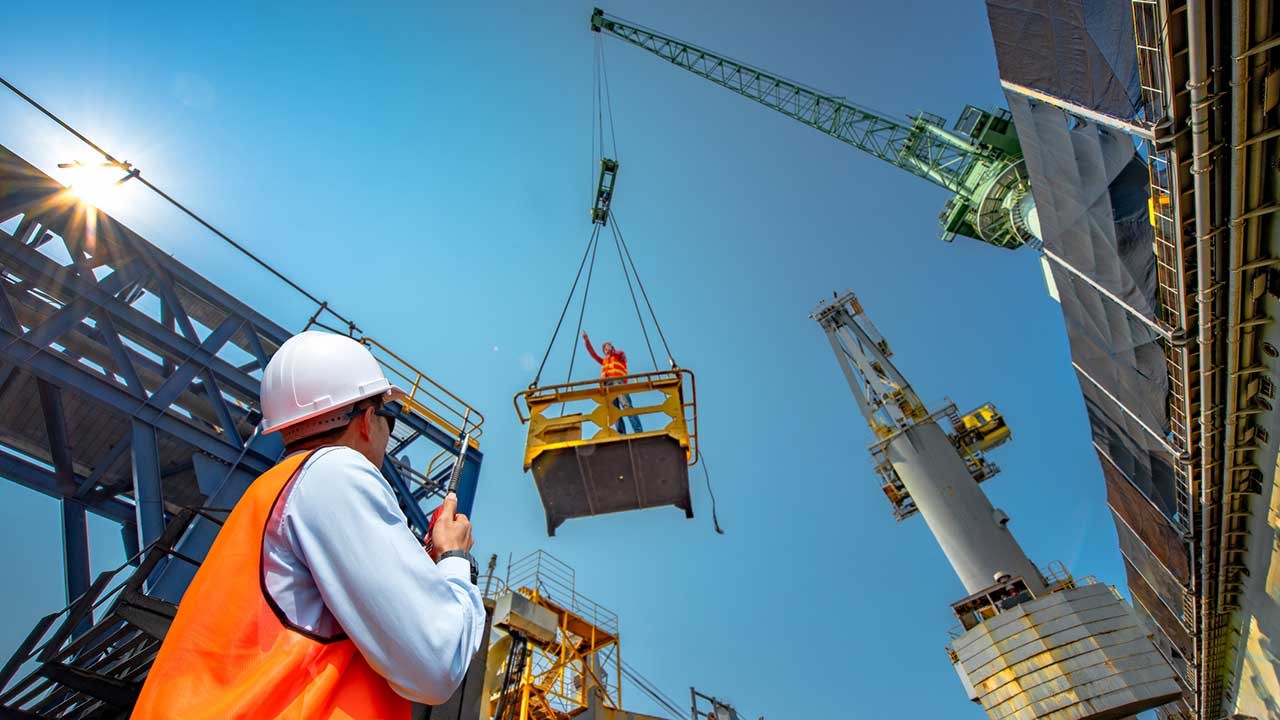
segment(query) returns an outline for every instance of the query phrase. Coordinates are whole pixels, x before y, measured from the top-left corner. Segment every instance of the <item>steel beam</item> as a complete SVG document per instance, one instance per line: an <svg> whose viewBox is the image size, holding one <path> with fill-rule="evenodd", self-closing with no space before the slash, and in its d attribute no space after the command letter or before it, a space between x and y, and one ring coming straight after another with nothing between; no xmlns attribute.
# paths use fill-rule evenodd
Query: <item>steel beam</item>
<svg viewBox="0 0 1280 720"><path fill-rule="evenodd" d="M25 361L24 369L38 377L94 400L127 417L131 417L138 408L138 400L117 384L96 376L51 353L40 353ZM157 429L179 440L229 463L234 461L240 453L233 446L198 428L179 417L162 412L153 412L147 421ZM242 464L253 468L260 474L275 464L275 458L265 458L250 449L245 455ZM0 327L0 362L13 362L18 359L11 352L11 344L5 341L11 340L16 336Z"/></svg>
<svg viewBox="0 0 1280 720"><path fill-rule="evenodd" d="M58 480L53 472L28 461L5 452L0 452L0 477L17 483L42 494L58 499L62 499L66 496L58 489ZM134 506L113 497L85 498L79 502L94 513L117 522L133 525L135 517Z"/></svg>
<svg viewBox="0 0 1280 720"><path fill-rule="evenodd" d="M77 485L66 425L64 409L60 390L46 381L38 380L37 385L57 487L64 496L61 503L65 590L68 605L87 590L91 582L89 562L89 553L85 507L77 502L67 499ZM83 632L88 626L83 624L76 632Z"/></svg>
<svg viewBox="0 0 1280 720"><path fill-rule="evenodd" d="M80 503L64 498L61 502L61 510L66 600L69 605L86 592L91 583L89 548L86 509ZM80 636L92 626L92 618L86 618L74 631L74 636Z"/></svg>
<svg viewBox="0 0 1280 720"><path fill-rule="evenodd" d="M131 457L132 461L133 485L140 547L145 548L161 535L166 524L161 486L161 477L155 428L136 418L132 425Z"/></svg>

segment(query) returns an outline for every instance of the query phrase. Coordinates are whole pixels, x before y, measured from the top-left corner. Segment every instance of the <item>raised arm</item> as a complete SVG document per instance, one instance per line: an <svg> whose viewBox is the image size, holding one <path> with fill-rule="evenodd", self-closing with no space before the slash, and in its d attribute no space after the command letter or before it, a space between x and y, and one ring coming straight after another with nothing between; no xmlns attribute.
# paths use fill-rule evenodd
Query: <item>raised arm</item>
<svg viewBox="0 0 1280 720"><path fill-rule="evenodd" d="M588 333L584 332L582 337L587 351L593 360L600 364L603 364L603 358L597 354L589 339Z"/></svg>

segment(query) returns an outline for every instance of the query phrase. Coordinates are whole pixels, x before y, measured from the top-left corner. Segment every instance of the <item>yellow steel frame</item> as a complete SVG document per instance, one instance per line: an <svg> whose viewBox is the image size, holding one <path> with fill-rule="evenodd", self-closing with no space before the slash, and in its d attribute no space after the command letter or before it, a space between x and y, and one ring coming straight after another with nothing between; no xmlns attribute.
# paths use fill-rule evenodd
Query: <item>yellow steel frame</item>
<svg viewBox="0 0 1280 720"><path fill-rule="evenodd" d="M552 612L557 617L558 631L555 641L543 643L528 638L530 655L525 665L519 686L516 690L519 710L516 720L566 720L587 709L592 691L599 690L604 706L617 709L621 702L621 659L620 642L616 632L611 632L531 588L521 587L516 591ZM613 676L612 682L603 679L597 669L612 664ZM491 696L489 713L491 717L500 698Z"/></svg>
<svg viewBox="0 0 1280 720"><path fill-rule="evenodd" d="M516 395L513 402L521 422L529 425L523 468L528 471L537 455L547 451L640 437L671 436L684 448L690 467L698 462L696 388L693 372L684 369L627 375L621 378L599 379L532 388ZM621 418L633 415L659 416L665 415L669 422L661 428L628 435L616 432L615 425ZM621 409L614 406L614 400L623 395L632 395L653 391L660 392L663 398L660 403ZM553 414L553 407L560 404L562 413L567 404L582 401L590 403L590 411ZM583 438L583 425L589 422L599 428L589 437Z"/></svg>
<svg viewBox="0 0 1280 720"><path fill-rule="evenodd" d="M367 347L389 375L392 383L406 390L409 394L401 403L405 409L421 416L459 438L469 434L469 446L478 450L484 418L482 414L434 380L379 342L368 337L358 339Z"/></svg>

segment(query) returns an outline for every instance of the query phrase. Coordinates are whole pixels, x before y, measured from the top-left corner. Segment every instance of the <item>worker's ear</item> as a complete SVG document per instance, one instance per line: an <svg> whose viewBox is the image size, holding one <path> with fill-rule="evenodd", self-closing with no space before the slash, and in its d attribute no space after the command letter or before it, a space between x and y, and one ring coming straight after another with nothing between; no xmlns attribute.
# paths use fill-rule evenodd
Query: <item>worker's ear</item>
<svg viewBox="0 0 1280 720"><path fill-rule="evenodd" d="M357 420L357 425L360 436L363 441L370 441L372 437L371 430L373 419L374 408L371 406L366 408L364 412L362 412Z"/></svg>

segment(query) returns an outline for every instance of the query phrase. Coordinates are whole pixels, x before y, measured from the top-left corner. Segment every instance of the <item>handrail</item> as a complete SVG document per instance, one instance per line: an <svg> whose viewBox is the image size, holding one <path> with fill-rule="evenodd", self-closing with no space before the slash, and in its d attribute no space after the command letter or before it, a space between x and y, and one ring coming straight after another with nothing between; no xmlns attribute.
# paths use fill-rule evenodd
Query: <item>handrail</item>
<svg viewBox="0 0 1280 720"><path fill-rule="evenodd" d="M408 395L402 403L406 409L415 412L459 438L470 434L469 446L479 450L478 438L482 435L483 414L384 345L371 337L359 337L360 342L378 352L373 353L380 365L402 380L409 388ZM380 353L394 360L398 365L387 361ZM443 394L445 399L431 391L431 387ZM423 399L431 402L432 408Z"/></svg>
<svg viewBox="0 0 1280 720"><path fill-rule="evenodd" d="M513 396L513 405L522 424L528 424L533 413L525 413L531 402L565 403L582 400L591 400L608 393L623 394L653 390L662 390L676 384L680 386L682 402L681 409L688 432L689 448L689 466L695 465L698 460L697 446L698 420L695 376L692 371L684 368L676 368L669 370L660 370L609 378L599 377L594 379L532 387ZM520 400L524 399L525 409L521 409ZM566 414L564 418L575 417ZM637 406L638 411L645 406Z"/></svg>

